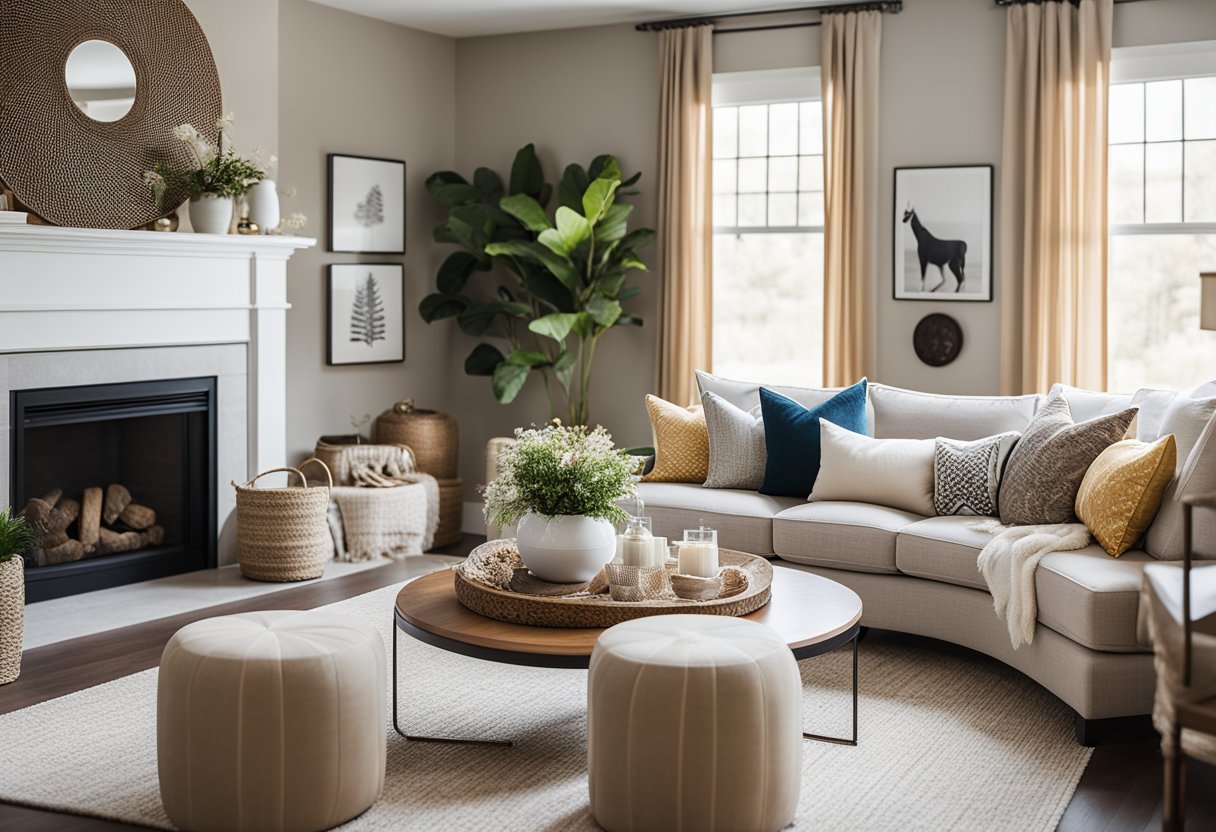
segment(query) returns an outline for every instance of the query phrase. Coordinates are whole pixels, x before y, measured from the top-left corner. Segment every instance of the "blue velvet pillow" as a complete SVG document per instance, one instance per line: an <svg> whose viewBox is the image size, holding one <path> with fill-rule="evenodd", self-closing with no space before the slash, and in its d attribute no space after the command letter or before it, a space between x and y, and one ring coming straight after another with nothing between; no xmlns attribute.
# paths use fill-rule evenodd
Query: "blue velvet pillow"
<svg viewBox="0 0 1216 832"><path fill-rule="evenodd" d="M866 411L867 381L864 377L858 383L841 391L828 400L809 408L787 397L763 388L759 390L768 458L760 494L806 498L811 494L820 467L820 417L859 434L868 435Z"/></svg>

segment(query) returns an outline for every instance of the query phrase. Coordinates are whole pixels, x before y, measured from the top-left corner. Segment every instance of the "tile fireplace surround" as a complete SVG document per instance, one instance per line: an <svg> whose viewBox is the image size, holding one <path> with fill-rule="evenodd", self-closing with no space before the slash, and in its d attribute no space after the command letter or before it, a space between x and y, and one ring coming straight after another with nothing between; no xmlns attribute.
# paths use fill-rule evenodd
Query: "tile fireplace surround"
<svg viewBox="0 0 1216 832"><path fill-rule="evenodd" d="M285 464L287 263L294 251L314 245L309 238L95 230L0 224L0 506L10 504L10 392L23 389L213 376L217 379L217 515L220 564L236 562L230 518L235 503L230 483Z"/></svg>

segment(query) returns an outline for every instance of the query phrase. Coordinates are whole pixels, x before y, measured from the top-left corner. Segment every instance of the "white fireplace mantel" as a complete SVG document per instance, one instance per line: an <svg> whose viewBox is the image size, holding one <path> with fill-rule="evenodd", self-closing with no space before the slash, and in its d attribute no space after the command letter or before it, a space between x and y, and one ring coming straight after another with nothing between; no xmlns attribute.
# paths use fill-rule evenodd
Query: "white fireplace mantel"
<svg viewBox="0 0 1216 832"><path fill-rule="evenodd" d="M286 453L286 365L287 261L295 251L315 245L314 239L282 236L246 236L101 230L0 224L0 357L7 354L240 343L246 345L248 383L247 459L250 473L284 465Z"/></svg>

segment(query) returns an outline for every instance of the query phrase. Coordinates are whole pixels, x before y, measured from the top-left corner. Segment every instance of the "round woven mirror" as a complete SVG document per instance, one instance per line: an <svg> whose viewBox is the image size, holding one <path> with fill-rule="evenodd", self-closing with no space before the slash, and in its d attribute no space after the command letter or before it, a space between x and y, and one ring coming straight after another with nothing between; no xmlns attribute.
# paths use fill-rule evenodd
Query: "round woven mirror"
<svg viewBox="0 0 1216 832"><path fill-rule="evenodd" d="M163 217L184 200L185 193L172 191L158 204L143 176L157 161L183 166L190 162L189 152L172 135L173 127L188 122L214 140L222 107L218 75L206 36L182 0L99 0L65 4L60 0L6 0L0 30L0 176L24 207L56 226L133 229Z"/></svg>

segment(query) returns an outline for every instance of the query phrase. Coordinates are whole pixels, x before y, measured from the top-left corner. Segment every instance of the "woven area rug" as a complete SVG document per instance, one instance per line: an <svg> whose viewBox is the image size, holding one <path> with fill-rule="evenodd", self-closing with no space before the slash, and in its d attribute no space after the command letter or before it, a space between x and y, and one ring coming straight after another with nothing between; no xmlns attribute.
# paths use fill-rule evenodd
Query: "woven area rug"
<svg viewBox="0 0 1216 832"><path fill-rule="evenodd" d="M960 649L895 634L874 632L861 644L860 746L855 748L804 742L802 791L796 828L843 830L1053 830L1059 820L1092 753L1074 742L1068 709L1033 682L998 663ZM417 733L515 739L514 748L410 743L396 736L386 713L388 740L386 789L377 804L342 830L595 830L588 810L585 753L585 671L536 669L495 664L450 654L404 636L400 640L402 696L408 728ZM156 670L149 670L0 717L0 800L170 829L159 800L155 753ZM850 709L850 654L847 650L802 662L806 729L819 733L847 735ZM394 586L325 608L375 622L389 642Z"/></svg>

